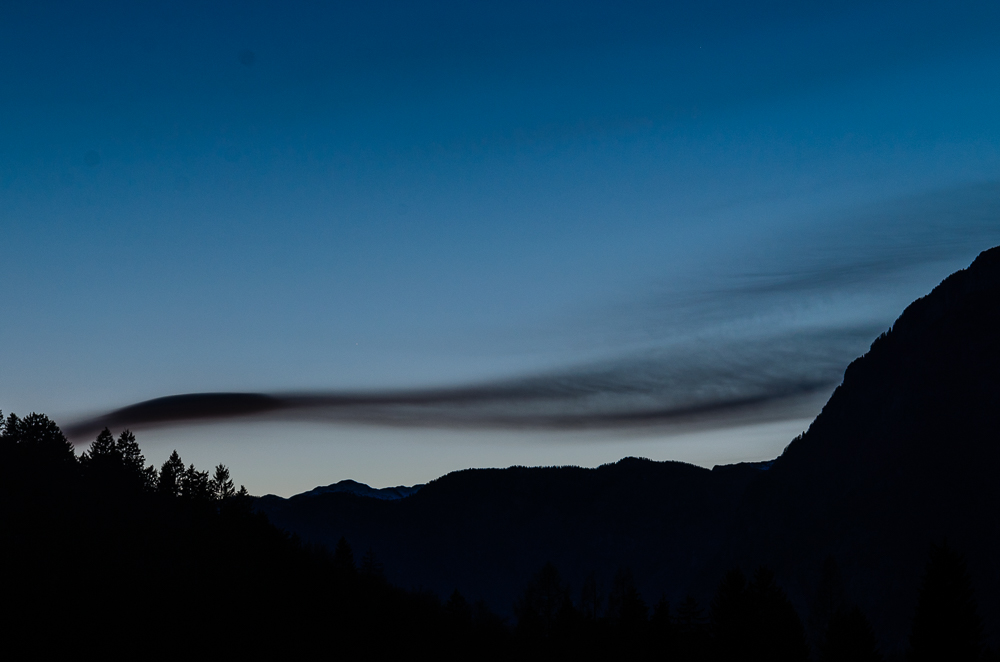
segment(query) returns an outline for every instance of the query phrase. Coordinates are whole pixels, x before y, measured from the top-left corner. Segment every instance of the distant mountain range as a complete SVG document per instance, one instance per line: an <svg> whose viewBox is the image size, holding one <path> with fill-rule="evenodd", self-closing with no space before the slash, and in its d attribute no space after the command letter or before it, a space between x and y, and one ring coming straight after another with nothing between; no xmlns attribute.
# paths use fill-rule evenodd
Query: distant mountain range
<svg viewBox="0 0 1000 662"><path fill-rule="evenodd" d="M348 479L326 486L320 486L295 496L305 497L316 496L321 494L342 493L347 493L363 497L373 498L381 500L397 500L411 496L420 490L423 486L422 484L409 487L405 486L400 486L385 488L374 488L362 483Z"/></svg>
<svg viewBox="0 0 1000 662"><path fill-rule="evenodd" d="M904 649L930 544L944 541L966 557L988 642L996 648L1000 633L1000 248L993 248L908 307L892 327L848 367L843 380L811 427L772 462L718 466L711 470L681 463L628 458L596 469L557 467L465 470L449 474L422 486L377 490L349 480L289 498L261 497L256 504L277 525L330 548L344 535L359 552L371 548L384 563L390 580L407 588L427 587L445 596L456 588L470 599L484 599L496 612L508 614L530 576L552 561L576 593L590 575L606 590L617 568L629 566L648 604L664 594L674 604L690 593L705 607L725 570L738 565L747 573L762 564L770 567L808 625L817 608L823 564L831 558L839 569L844 599L863 608L888 652Z"/></svg>

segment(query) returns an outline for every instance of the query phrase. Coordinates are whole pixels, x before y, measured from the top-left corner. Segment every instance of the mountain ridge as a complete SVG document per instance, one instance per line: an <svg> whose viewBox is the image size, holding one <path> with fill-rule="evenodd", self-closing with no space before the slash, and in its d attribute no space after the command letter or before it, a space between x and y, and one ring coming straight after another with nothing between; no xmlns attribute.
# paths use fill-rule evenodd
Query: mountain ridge
<svg viewBox="0 0 1000 662"><path fill-rule="evenodd" d="M844 598L864 609L887 651L904 650L929 545L946 541L965 556L978 593L987 641L996 647L1000 620L1000 483L994 476L1000 461L1000 282L1000 248L992 248L907 307L893 325L846 369L844 378L811 426L770 463L705 468L630 458L594 469L563 467L464 470L431 481L412 497L387 503L340 493L279 502L262 500L258 505L275 523L310 540L331 546L342 535L358 546L375 550L397 574L389 578L405 586L423 586L447 595L454 588L507 614L524 582L546 562L552 562L574 588L590 576L607 585L616 570L629 566L646 601L654 601L663 591L674 605L689 592L705 605L728 568L769 566L803 617L814 607L822 566L829 559L842 569Z"/></svg>

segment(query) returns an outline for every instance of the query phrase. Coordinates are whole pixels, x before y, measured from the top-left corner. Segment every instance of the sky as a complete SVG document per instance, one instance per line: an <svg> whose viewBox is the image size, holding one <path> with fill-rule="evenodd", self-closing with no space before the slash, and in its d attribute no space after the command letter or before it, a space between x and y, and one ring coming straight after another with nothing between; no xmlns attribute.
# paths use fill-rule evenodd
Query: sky
<svg viewBox="0 0 1000 662"><path fill-rule="evenodd" d="M630 455L713 464L773 458L809 424L853 360L913 301L1000 240L1000 10L995 2L670 2L36 3L8 1L0 5L0 410L48 413L85 449L95 423L133 427L149 461L159 465L173 449L203 469L223 461L252 492L288 495L347 478L379 486L420 483L464 467L569 464L594 466ZM282 404L235 418L203 399L199 416L108 414L157 397L205 393L249 394Z"/></svg>

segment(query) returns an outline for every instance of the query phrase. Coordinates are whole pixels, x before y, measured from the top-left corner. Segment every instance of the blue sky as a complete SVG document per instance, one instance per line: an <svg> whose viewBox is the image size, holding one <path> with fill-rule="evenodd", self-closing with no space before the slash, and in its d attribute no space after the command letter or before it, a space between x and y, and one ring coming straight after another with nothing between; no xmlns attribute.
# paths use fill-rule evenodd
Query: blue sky
<svg viewBox="0 0 1000 662"><path fill-rule="evenodd" d="M596 397L566 407L648 407L650 402L707 402L788 382L825 384L807 397L774 402L746 417L708 417L692 426L565 431L508 428L360 425L355 421L234 422L139 431L147 456L159 464L173 446L202 466L225 460L254 492L290 493L348 477L378 485L419 482L460 467L514 464L598 464L630 454L711 463L773 457L814 415L848 363L914 299L1000 238L1000 10L994 3L345 3L7 3L0 7L0 275L0 409L47 412L63 424L150 398L190 392L377 392L539 380L595 388Z"/></svg>

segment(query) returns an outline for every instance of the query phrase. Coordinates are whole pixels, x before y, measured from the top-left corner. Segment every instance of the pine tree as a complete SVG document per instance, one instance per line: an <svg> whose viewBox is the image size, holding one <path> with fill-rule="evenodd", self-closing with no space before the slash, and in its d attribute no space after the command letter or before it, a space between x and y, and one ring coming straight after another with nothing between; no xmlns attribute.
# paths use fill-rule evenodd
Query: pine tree
<svg viewBox="0 0 1000 662"><path fill-rule="evenodd" d="M66 464L75 464L77 460L72 445L64 436L58 426L45 415L33 413L22 419L13 414L8 415L3 428L0 444L5 450L9 450L31 464L43 463Z"/></svg>
<svg viewBox="0 0 1000 662"><path fill-rule="evenodd" d="M332 562L335 575L344 580L354 579L357 572L353 552L345 537L341 536L335 548Z"/></svg>
<svg viewBox="0 0 1000 662"><path fill-rule="evenodd" d="M841 574L835 559L832 555L826 558L822 565L820 580L817 586L816 592L810 606L810 612L809 623L812 631L818 635L826 632L834 615L847 608Z"/></svg>
<svg viewBox="0 0 1000 662"><path fill-rule="evenodd" d="M106 465L117 464L120 456L117 450L114 438L112 434L108 428L104 428L98 435L88 450L82 454L81 459L85 466L97 464L104 464Z"/></svg>
<svg viewBox="0 0 1000 662"><path fill-rule="evenodd" d="M608 599L608 616L613 619L631 627L635 627L647 621L648 610L638 591L630 568L620 568L616 573L612 583L612 587Z"/></svg>
<svg viewBox="0 0 1000 662"><path fill-rule="evenodd" d="M719 659L738 659L747 649L750 644L751 632L751 615L747 592L747 581L740 568L734 568L727 573L720 584L710 610L710 630Z"/></svg>
<svg viewBox="0 0 1000 662"><path fill-rule="evenodd" d="M704 613L693 596L687 595L678 607L677 613L673 651L677 659L686 660L700 660L706 658L709 639Z"/></svg>
<svg viewBox="0 0 1000 662"><path fill-rule="evenodd" d="M793 662L805 662L809 657L809 650L802 624L794 608L782 590L775 582L773 572L762 566L755 572L754 577L747 588L747 596L752 619L750 632L752 636L751 648L760 659Z"/></svg>
<svg viewBox="0 0 1000 662"><path fill-rule="evenodd" d="M184 465L176 450L174 450L162 466L158 478L157 491L163 495L175 497L179 496L181 492L181 480L185 470Z"/></svg>
<svg viewBox="0 0 1000 662"><path fill-rule="evenodd" d="M878 662L883 659L878 650L875 634L864 615L858 607L837 610L829 619L829 623L820 652L820 662Z"/></svg>
<svg viewBox="0 0 1000 662"><path fill-rule="evenodd" d="M572 609L569 587L562 583L558 572L553 564L547 562L538 573L530 580L524 593L515 605L515 613L518 618L518 629L529 636L539 636L546 638L552 635L558 620Z"/></svg>
<svg viewBox="0 0 1000 662"><path fill-rule="evenodd" d="M145 459L137 442L134 434L130 430L126 429L121 432L117 441L115 447L125 471L131 476L138 478L145 472Z"/></svg>
<svg viewBox="0 0 1000 662"><path fill-rule="evenodd" d="M591 572L584 581L581 589L580 606L583 617L590 620L595 620L600 617L604 597L598 586L595 573Z"/></svg>
<svg viewBox="0 0 1000 662"><path fill-rule="evenodd" d="M669 603L664 593L654 607L652 615L649 621L651 641L654 650L666 651L672 646L673 624Z"/></svg>
<svg viewBox="0 0 1000 662"><path fill-rule="evenodd" d="M362 557L360 572L362 576L369 580L376 581L382 581L384 578L384 571L382 563L379 561L372 548L369 548Z"/></svg>
<svg viewBox="0 0 1000 662"><path fill-rule="evenodd" d="M193 463L184 472L181 477L180 484L180 493L185 499L196 502L203 502L210 501L212 497L212 493L210 486L209 475L207 471L198 471Z"/></svg>
<svg viewBox="0 0 1000 662"><path fill-rule="evenodd" d="M229 469L224 464L219 464L215 469L214 475L210 483L210 489L215 499L222 501L230 498L236 495L234 484L230 477Z"/></svg>
<svg viewBox="0 0 1000 662"><path fill-rule="evenodd" d="M982 650L982 625L979 619L972 585L964 560L944 542L943 545L931 545L929 558L920 592L910 640L910 657L915 662L942 660L960 662L977 660Z"/></svg>

